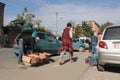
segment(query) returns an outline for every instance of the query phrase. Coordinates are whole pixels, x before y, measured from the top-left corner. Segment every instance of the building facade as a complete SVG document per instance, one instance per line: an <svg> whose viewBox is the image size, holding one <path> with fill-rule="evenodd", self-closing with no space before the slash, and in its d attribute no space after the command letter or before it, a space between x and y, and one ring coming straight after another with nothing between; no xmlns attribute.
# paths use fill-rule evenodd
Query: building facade
<svg viewBox="0 0 120 80"><path fill-rule="evenodd" d="M5 4L0 2L0 48L2 45L2 30L4 23L4 10Z"/></svg>

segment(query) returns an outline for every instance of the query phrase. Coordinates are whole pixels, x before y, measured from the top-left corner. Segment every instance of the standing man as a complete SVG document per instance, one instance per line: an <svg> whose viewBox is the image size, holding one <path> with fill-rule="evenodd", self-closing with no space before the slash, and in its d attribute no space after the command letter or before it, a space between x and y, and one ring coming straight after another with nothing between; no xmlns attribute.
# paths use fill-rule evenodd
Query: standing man
<svg viewBox="0 0 120 80"><path fill-rule="evenodd" d="M71 58L73 58L73 53L72 40L72 27L71 23L67 23L67 27L63 30L62 37L62 45L60 49L61 51L60 56L59 65L62 65L63 64L62 60L64 53L68 53L69 54L69 58L71 63L75 61Z"/></svg>

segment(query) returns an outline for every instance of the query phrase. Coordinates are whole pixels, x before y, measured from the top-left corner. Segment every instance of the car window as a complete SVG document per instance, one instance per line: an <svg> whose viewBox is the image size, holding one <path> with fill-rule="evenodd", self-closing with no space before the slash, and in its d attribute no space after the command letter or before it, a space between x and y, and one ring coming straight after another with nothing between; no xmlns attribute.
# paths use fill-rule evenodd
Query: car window
<svg viewBox="0 0 120 80"><path fill-rule="evenodd" d="M48 40L50 41L54 41L55 40L55 36L51 35L52 34L47 34Z"/></svg>
<svg viewBox="0 0 120 80"><path fill-rule="evenodd" d="M22 36L25 37L29 37L33 34L29 33L22 33Z"/></svg>
<svg viewBox="0 0 120 80"><path fill-rule="evenodd" d="M60 37L57 38L59 39L57 40L62 41L62 38Z"/></svg>
<svg viewBox="0 0 120 80"><path fill-rule="evenodd" d="M45 40L45 33L37 33L37 35L40 39Z"/></svg>
<svg viewBox="0 0 120 80"><path fill-rule="evenodd" d="M120 26L116 27L113 27L107 28L104 34L103 39L104 40L120 40Z"/></svg>

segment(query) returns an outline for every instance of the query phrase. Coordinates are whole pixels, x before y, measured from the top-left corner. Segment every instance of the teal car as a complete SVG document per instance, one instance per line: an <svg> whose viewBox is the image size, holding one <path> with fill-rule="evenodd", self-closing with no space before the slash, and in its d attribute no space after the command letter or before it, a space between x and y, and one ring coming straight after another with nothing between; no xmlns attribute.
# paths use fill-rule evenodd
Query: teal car
<svg viewBox="0 0 120 80"><path fill-rule="evenodd" d="M60 42L55 38L57 37L49 33L45 32L41 32L39 31L37 32L31 29L23 29L22 32L23 35L24 33L24 37L29 36L36 36L40 38L40 40L36 43L34 44L36 52L37 51L41 51L50 52L52 54L58 54L61 43L62 42ZM19 47L17 43L17 41L18 41L21 34L20 32L16 37L14 41L13 49L13 53L16 55L18 55L19 51Z"/></svg>
<svg viewBox="0 0 120 80"><path fill-rule="evenodd" d="M73 44L73 49L79 51L80 52L84 52L85 50L85 44L77 39L75 38L72 39L73 43L72 46Z"/></svg>
<svg viewBox="0 0 120 80"><path fill-rule="evenodd" d="M77 39L78 38L73 38L72 40L72 44L74 51L84 52L85 50L85 44ZM62 40L60 36L57 36L58 43L59 42L63 43L62 42Z"/></svg>

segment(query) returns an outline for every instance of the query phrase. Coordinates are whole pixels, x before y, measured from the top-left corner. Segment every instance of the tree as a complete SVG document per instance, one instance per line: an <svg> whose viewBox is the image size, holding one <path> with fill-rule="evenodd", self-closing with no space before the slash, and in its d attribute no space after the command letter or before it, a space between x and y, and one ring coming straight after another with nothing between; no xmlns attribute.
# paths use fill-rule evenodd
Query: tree
<svg viewBox="0 0 120 80"><path fill-rule="evenodd" d="M35 19L35 15L31 13L28 13L28 10L26 6L25 8L24 8L22 13L17 15L18 16L14 19L16 20L11 21L8 25L8 26L12 26L17 28L18 27L24 28L29 27L34 28L38 31L48 32L51 33L51 31L50 30L45 28L46 27L41 26L41 24L42 20L40 19L36 19L35 21L34 17ZM36 24L36 28L34 27Z"/></svg>
<svg viewBox="0 0 120 80"><path fill-rule="evenodd" d="M75 28L75 34L74 32L73 37L77 38L82 35L82 27L78 24Z"/></svg>
<svg viewBox="0 0 120 80"><path fill-rule="evenodd" d="M82 24L78 24L75 28L75 34L73 36L77 38L81 36L91 37L91 36L93 32L90 26L84 21L83 20Z"/></svg>
<svg viewBox="0 0 120 80"><path fill-rule="evenodd" d="M108 26L110 26L114 24L110 22L105 22L107 23L102 24L100 28L102 31Z"/></svg>
<svg viewBox="0 0 120 80"><path fill-rule="evenodd" d="M18 14L16 18L14 19L16 20L11 21L9 25L12 26L18 27L16 26L24 28L27 27L33 27L34 23L34 20L33 20L35 17L35 15L30 13L28 13L28 11L27 7L25 7L22 13L23 14Z"/></svg>
<svg viewBox="0 0 120 80"><path fill-rule="evenodd" d="M14 20L23 20L23 17L19 14L18 14L16 19Z"/></svg>
<svg viewBox="0 0 120 80"><path fill-rule="evenodd" d="M36 31L40 31L44 32L53 33L48 29L47 29L44 27L38 26L40 27L35 28Z"/></svg>
<svg viewBox="0 0 120 80"><path fill-rule="evenodd" d="M86 22L82 22L82 34L87 37L91 37L91 36L93 32L91 28L91 26L89 26Z"/></svg>

